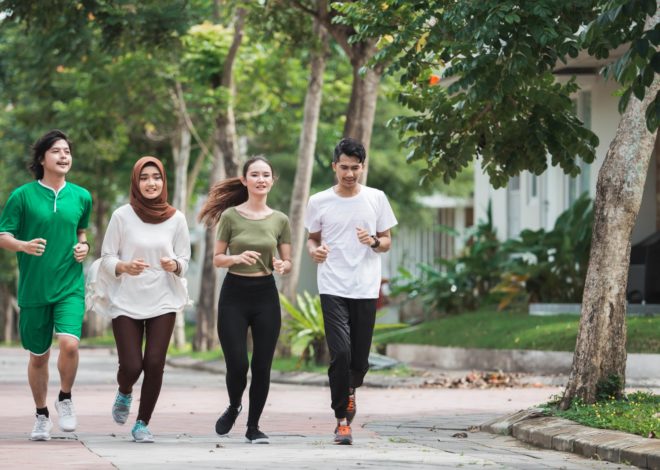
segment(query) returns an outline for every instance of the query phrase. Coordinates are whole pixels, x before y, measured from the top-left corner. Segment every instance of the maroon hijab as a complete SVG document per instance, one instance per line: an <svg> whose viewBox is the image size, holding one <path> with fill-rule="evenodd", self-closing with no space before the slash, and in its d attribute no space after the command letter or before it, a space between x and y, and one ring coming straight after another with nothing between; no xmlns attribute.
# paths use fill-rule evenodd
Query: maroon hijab
<svg viewBox="0 0 660 470"><path fill-rule="evenodd" d="M163 222L171 217L175 214L176 209L167 202L168 197L166 176L163 165L159 159L151 156L144 156L137 161L133 168L129 201L136 214L144 223L157 224ZM141 193L139 188L140 176L142 170L147 164L151 164L157 167L163 180L163 188L161 193L156 199L147 199Z"/></svg>

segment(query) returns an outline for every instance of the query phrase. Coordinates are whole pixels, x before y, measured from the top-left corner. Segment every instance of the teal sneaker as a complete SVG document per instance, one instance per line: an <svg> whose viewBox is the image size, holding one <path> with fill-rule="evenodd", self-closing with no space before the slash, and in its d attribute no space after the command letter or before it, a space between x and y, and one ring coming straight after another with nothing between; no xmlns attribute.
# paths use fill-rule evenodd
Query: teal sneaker
<svg viewBox="0 0 660 470"><path fill-rule="evenodd" d="M127 420L129 414L132 401L132 395L130 394L125 395L118 391L112 408L112 416L114 421L119 424L125 424Z"/></svg>
<svg viewBox="0 0 660 470"><path fill-rule="evenodd" d="M138 420L135 424L131 432L135 442L142 443L154 443L154 437L144 421Z"/></svg>

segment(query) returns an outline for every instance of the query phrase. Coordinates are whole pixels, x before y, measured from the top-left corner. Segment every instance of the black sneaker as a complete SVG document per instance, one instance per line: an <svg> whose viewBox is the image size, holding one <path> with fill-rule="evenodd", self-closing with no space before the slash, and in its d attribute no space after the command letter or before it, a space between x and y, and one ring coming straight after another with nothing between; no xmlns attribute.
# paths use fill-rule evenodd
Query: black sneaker
<svg viewBox="0 0 660 470"><path fill-rule="evenodd" d="M216 422L215 428L217 435L225 435L230 431L242 409L242 405L236 408L230 405Z"/></svg>
<svg viewBox="0 0 660 470"><path fill-rule="evenodd" d="M246 442L254 444L269 444L269 439L267 435L260 431L258 427L248 427L245 435L246 439Z"/></svg>

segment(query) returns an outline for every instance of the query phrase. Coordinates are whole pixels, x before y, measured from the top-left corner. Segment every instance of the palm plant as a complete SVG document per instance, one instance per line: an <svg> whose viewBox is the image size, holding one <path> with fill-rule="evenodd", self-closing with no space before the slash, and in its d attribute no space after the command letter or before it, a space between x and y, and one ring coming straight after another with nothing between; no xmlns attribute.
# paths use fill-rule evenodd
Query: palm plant
<svg viewBox="0 0 660 470"><path fill-rule="evenodd" d="M285 323L286 333L286 337L291 343L302 347L301 361L307 363L313 359L316 365L328 364L328 352L326 343L323 318L319 296L312 297L306 290L302 295L297 295L296 305L294 305L284 296L280 294L280 303L290 316Z"/></svg>

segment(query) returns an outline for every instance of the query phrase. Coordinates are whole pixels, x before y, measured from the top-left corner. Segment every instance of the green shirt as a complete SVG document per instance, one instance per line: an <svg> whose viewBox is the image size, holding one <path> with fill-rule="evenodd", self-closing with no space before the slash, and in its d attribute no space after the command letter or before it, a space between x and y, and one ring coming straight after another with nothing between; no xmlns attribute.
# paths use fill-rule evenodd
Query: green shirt
<svg viewBox="0 0 660 470"><path fill-rule="evenodd" d="M277 255L277 247L281 244L291 244L291 234L288 217L280 211L274 211L264 219L254 220L245 218L232 206L223 212L219 221L218 240L228 243L228 250L233 256L247 250L255 251L260 253L260 261L253 265L237 264L229 267L229 272L243 274L255 273L265 271L271 272L273 268L272 258Z"/></svg>
<svg viewBox="0 0 660 470"><path fill-rule="evenodd" d="M37 181L19 187L12 192L0 216L0 233L9 233L19 240L28 241L37 238L44 238L47 242L45 250L42 256L29 255L22 252L17 252L19 271L18 294L18 304L23 307L33 307L51 304L73 295L84 297L84 283L83 266L74 259L73 248L78 242L77 230L87 228L92 206L92 199L90 193L82 187L68 182L57 192Z"/></svg>

